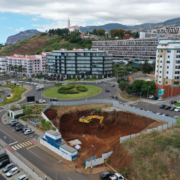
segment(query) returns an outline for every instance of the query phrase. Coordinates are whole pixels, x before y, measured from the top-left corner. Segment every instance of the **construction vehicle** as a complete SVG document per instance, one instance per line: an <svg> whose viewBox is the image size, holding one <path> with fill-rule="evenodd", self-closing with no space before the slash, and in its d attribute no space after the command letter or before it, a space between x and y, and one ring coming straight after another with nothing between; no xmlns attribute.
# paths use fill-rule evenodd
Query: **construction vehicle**
<svg viewBox="0 0 180 180"><path fill-rule="evenodd" d="M103 116L99 116L93 115L91 116L84 117L86 116L84 116L79 119L79 122L87 124L92 124L93 123L92 119L96 118L94 119L100 119L100 126L102 129L104 125L102 124L104 117Z"/></svg>

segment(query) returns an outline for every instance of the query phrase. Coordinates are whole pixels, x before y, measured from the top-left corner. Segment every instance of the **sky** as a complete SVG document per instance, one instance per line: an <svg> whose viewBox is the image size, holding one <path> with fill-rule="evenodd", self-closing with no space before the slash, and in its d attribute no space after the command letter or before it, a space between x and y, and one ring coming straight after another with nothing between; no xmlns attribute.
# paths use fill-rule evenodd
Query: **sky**
<svg viewBox="0 0 180 180"><path fill-rule="evenodd" d="M33 0L0 0L0 43L5 43L8 36L13 35L25 30L32 29L36 29L43 32L50 29L55 28L63 28L67 27L67 20L69 16L72 25L84 26L93 25L101 25L109 23L118 23L126 25L136 25L144 23L154 23L166 21L166 20L180 17L179 9L180 5L180 1L170 0L127 0L75 0Z"/></svg>

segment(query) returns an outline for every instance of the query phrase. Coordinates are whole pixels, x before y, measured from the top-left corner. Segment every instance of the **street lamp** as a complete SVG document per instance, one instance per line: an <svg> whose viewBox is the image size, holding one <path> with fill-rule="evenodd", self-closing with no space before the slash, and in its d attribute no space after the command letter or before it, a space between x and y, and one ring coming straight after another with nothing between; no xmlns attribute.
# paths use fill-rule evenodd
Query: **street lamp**
<svg viewBox="0 0 180 180"><path fill-rule="evenodd" d="M91 143L91 167L92 165L92 147L94 147Z"/></svg>
<svg viewBox="0 0 180 180"><path fill-rule="evenodd" d="M86 83L86 102L87 100L87 81Z"/></svg>
<svg viewBox="0 0 180 180"><path fill-rule="evenodd" d="M149 86L147 92L147 111L148 109L148 93L150 87L151 89L151 86Z"/></svg>
<svg viewBox="0 0 180 180"><path fill-rule="evenodd" d="M57 165L60 161L61 163L61 160L57 162L56 165L56 180L57 180Z"/></svg>

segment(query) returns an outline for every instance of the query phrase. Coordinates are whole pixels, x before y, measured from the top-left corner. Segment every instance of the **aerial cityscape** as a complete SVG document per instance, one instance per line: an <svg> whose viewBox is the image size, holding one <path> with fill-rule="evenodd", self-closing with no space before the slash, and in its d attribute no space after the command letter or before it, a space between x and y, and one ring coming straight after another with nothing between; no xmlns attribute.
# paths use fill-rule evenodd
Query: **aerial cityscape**
<svg viewBox="0 0 180 180"><path fill-rule="evenodd" d="M1 24L0 43L0 169L0 180L128 180L178 180L180 176L180 48L180 27L179 2L171 1L146 1L132 0L128 2L115 0L109 1L70 1L64 2L55 0L17 1L8 0L4 2L0 0L0 20Z"/></svg>

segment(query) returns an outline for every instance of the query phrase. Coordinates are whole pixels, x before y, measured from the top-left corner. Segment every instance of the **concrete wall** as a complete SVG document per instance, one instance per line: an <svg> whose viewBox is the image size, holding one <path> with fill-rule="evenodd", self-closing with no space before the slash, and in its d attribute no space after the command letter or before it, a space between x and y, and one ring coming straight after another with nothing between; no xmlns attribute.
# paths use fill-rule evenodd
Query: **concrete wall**
<svg viewBox="0 0 180 180"><path fill-rule="evenodd" d="M7 153L11 161L15 164L20 168L24 170L27 175L30 176L35 180L42 180L42 178L40 177L28 167L15 156L8 150L6 148L6 153Z"/></svg>

